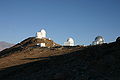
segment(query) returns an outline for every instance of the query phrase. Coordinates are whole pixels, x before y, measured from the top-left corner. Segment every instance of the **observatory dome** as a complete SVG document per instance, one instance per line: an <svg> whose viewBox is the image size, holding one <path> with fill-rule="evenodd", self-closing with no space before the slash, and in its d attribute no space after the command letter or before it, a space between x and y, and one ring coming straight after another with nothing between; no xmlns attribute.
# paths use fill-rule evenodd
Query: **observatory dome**
<svg viewBox="0 0 120 80"><path fill-rule="evenodd" d="M74 42L73 38L69 38L68 37L67 42L74 43Z"/></svg>
<svg viewBox="0 0 120 80"><path fill-rule="evenodd" d="M95 39L95 41L99 41L104 42L104 38L101 36L97 36Z"/></svg>
<svg viewBox="0 0 120 80"><path fill-rule="evenodd" d="M40 32L42 33L46 33L47 32L43 29L42 28Z"/></svg>
<svg viewBox="0 0 120 80"><path fill-rule="evenodd" d="M93 45L103 44L104 42L104 38L102 36L98 36L94 39L96 40L92 42L92 46Z"/></svg>
<svg viewBox="0 0 120 80"><path fill-rule="evenodd" d="M73 38L68 38L66 43L65 41L64 44L66 46L74 46L74 42Z"/></svg>
<svg viewBox="0 0 120 80"><path fill-rule="evenodd" d="M39 39L43 38L46 38L46 31L43 29L41 29L38 33L37 31L36 38L41 38Z"/></svg>

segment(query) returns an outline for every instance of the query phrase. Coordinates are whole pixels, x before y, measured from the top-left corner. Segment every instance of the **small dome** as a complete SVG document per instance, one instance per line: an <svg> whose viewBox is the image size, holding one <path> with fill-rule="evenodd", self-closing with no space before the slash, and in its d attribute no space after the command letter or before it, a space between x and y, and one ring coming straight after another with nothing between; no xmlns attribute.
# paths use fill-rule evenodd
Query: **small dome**
<svg viewBox="0 0 120 80"><path fill-rule="evenodd" d="M68 38L66 43L65 41L64 44L66 46L74 46L75 44L73 38Z"/></svg>
<svg viewBox="0 0 120 80"><path fill-rule="evenodd" d="M40 38L41 39L42 38L46 38L46 31L43 29L40 30L40 31L36 33L36 38Z"/></svg>
<svg viewBox="0 0 120 80"><path fill-rule="evenodd" d="M97 36L95 39L95 41L99 41L104 42L104 38L101 36Z"/></svg>
<svg viewBox="0 0 120 80"><path fill-rule="evenodd" d="M43 29L42 28L40 32L42 33L46 33L47 32Z"/></svg>
<svg viewBox="0 0 120 80"><path fill-rule="evenodd" d="M98 36L94 39L96 40L92 42L92 46L93 45L103 44L104 42L104 38L102 36Z"/></svg>
<svg viewBox="0 0 120 80"><path fill-rule="evenodd" d="M73 38L69 38L68 37L67 42L74 43L74 42Z"/></svg>

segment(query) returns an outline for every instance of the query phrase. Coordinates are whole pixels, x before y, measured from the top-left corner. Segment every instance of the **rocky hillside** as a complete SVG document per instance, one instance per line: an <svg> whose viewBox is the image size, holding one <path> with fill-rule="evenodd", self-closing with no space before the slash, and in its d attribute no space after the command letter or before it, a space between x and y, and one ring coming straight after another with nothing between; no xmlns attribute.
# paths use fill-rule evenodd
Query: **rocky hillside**
<svg viewBox="0 0 120 80"><path fill-rule="evenodd" d="M42 48L38 47L30 48L26 48L18 51L14 51L14 54L12 53L5 57L1 58L0 59L0 79L3 80L120 80L120 42L118 41L112 43L92 46L82 47L84 46L66 47L60 47Z"/></svg>
<svg viewBox="0 0 120 80"><path fill-rule="evenodd" d="M7 42L1 41L0 44L0 51L4 50L4 49L12 47L14 44L9 43Z"/></svg>
<svg viewBox="0 0 120 80"><path fill-rule="evenodd" d="M41 39L33 37L29 37L31 38L28 38L21 42L17 44L10 48L4 50L0 52L0 57L2 57L6 56L10 54L12 54L16 52L23 51L21 50L31 49L29 48L33 49L32 48L40 47L36 45L40 43L45 43L46 45L46 47L53 47L60 46L60 45L56 43L52 40L46 39L48 38Z"/></svg>

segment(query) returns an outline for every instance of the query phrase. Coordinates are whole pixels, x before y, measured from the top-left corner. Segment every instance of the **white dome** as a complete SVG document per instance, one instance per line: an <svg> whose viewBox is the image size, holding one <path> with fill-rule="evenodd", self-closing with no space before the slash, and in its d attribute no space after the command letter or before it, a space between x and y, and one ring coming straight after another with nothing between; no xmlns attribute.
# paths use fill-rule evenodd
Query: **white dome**
<svg viewBox="0 0 120 80"><path fill-rule="evenodd" d="M42 28L40 32L42 33L46 33L47 32L43 29Z"/></svg>
<svg viewBox="0 0 120 80"><path fill-rule="evenodd" d="M68 38L66 43L65 41L64 44L66 46L74 46L75 45L74 42L73 38Z"/></svg>
<svg viewBox="0 0 120 80"><path fill-rule="evenodd" d="M102 41L100 42L104 41L102 38L97 41Z"/></svg>
<svg viewBox="0 0 120 80"><path fill-rule="evenodd" d="M98 36L94 39L96 40L92 42L92 46L93 45L103 44L104 42L104 38L102 36Z"/></svg>
<svg viewBox="0 0 120 80"><path fill-rule="evenodd" d="M67 42L74 43L74 42L73 38L69 38L68 37Z"/></svg>
<svg viewBox="0 0 120 80"><path fill-rule="evenodd" d="M99 41L104 42L104 38L101 36L97 36L95 39L95 41Z"/></svg>
<svg viewBox="0 0 120 80"><path fill-rule="evenodd" d="M37 31L36 38L41 38L39 39L43 38L46 38L46 31L43 29L41 29L38 33Z"/></svg>

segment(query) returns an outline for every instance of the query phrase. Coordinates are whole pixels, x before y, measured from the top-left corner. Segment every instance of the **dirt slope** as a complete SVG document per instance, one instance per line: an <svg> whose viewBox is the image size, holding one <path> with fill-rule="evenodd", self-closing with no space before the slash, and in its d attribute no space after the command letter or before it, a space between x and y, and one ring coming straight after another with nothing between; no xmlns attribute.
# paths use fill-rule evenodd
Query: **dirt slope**
<svg viewBox="0 0 120 80"><path fill-rule="evenodd" d="M29 49L31 48L25 48L27 49L17 52L14 53L16 54L12 54L3 58L0 58L0 79L3 80L120 80L120 43L118 42L112 42L114 43L100 45L84 47L77 46L75 47L68 47L44 48L40 48L40 47Z"/></svg>
<svg viewBox="0 0 120 80"><path fill-rule="evenodd" d="M46 47L53 47L60 46L60 45L56 43L52 40L46 39L48 38L41 39L33 37L30 37L21 42L10 48L4 50L0 52L0 57L8 56L9 55L14 53L18 53L27 49L31 49L29 48L33 49L31 48L37 48L38 47L37 44L40 43L45 43L46 45Z"/></svg>

